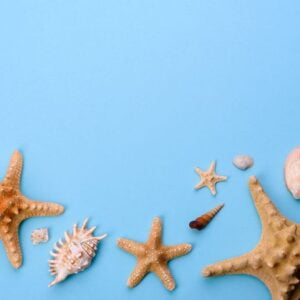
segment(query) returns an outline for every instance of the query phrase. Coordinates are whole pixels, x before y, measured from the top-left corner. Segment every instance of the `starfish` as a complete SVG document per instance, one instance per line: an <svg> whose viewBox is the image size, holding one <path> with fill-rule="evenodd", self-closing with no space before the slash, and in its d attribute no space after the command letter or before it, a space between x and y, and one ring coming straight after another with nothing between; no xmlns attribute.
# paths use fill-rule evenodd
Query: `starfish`
<svg viewBox="0 0 300 300"><path fill-rule="evenodd" d="M258 180L253 175L249 181L249 186L254 202L262 223L262 232L261 239L255 249L241 256L223 261L207 267L203 270L203 276L212 276L230 274L246 274L254 276L261 280L268 288L271 294L273 300L281 300L300 299L300 287L299 283L300 275L300 224L296 224L282 216L264 191Z"/></svg>
<svg viewBox="0 0 300 300"><path fill-rule="evenodd" d="M175 288L175 282L169 270L167 265L169 261L175 258L186 254L190 252L192 247L190 244L182 244L174 246L166 246L162 245L162 224L160 218L156 217L153 221L151 231L147 243L141 243L130 240L124 238L120 238L117 243L119 247L127 252L136 256L137 258L137 265L127 281L127 285L132 288L136 286L144 277L144 276L150 272L154 272L160 279L166 288L171 291Z"/></svg>
<svg viewBox="0 0 300 300"><path fill-rule="evenodd" d="M19 151L15 151L12 156L5 178L0 184L0 236L9 259L13 267L18 268L22 265L22 257L18 234L19 226L22 221L28 218L36 216L52 216L61 214L64 210L63 206L57 204L44 202L32 201L21 194L20 187L20 182L22 170L22 156Z"/></svg>
<svg viewBox="0 0 300 300"><path fill-rule="evenodd" d="M216 195L216 184L219 182L227 180L227 177L218 175L215 172L216 163L214 160L207 171L204 171L197 167L196 169L195 167L195 172L200 176L201 180L194 188L197 190L203 188L204 186L208 187L212 194L212 195Z"/></svg>

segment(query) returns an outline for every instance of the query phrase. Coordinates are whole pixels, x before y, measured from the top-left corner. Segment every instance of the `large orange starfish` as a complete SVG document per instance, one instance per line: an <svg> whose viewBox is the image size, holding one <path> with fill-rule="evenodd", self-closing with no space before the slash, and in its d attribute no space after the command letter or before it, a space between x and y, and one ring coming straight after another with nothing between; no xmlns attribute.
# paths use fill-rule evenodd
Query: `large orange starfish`
<svg viewBox="0 0 300 300"><path fill-rule="evenodd" d="M15 151L12 156L5 178L0 184L0 239L2 240L9 259L14 268L19 268L22 263L22 256L18 234L19 226L22 221L28 218L36 216L52 216L61 214L64 210L63 206L53 203L34 201L31 200L22 195L20 189L20 182L22 170L22 156L19 151Z"/></svg>
<svg viewBox="0 0 300 300"><path fill-rule="evenodd" d="M127 252L136 256L137 258L137 265L127 281L127 285L130 287L136 286L149 272L153 272L157 275L168 290L173 290L175 287L175 283L167 265L169 261L175 258L186 254L190 252L192 247L190 244L183 244L172 246L166 246L162 245L162 226L160 218L156 217L153 221L151 230L148 241L145 243L141 243L123 238L118 239L118 246Z"/></svg>

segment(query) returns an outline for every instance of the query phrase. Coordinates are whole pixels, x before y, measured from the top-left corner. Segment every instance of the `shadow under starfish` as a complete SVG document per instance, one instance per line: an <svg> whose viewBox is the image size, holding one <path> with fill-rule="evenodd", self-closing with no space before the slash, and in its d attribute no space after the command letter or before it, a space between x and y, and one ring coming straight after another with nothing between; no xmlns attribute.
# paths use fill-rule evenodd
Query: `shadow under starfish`
<svg viewBox="0 0 300 300"><path fill-rule="evenodd" d="M63 206L54 203L33 201L21 194L20 185L23 163L22 155L19 151L15 151L12 156L5 178L0 184L0 238L3 243L9 260L14 268L19 268L22 263L22 256L18 234L20 223L26 219L37 216L53 216L61 214L64 210Z"/></svg>
<svg viewBox="0 0 300 300"><path fill-rule="evenodd" d="M207 267L203 271L203 275L208 277L213 276L231 274L246 274L254 276L264 282L271 292L273 300L299 300L300 290L299 280L300 260L300 224L296 224L282 216L264 191L258 180L253 175L249 181L249 188L262 224L262 232L261 239L256 248L242 256L226 260Z"/></svg>

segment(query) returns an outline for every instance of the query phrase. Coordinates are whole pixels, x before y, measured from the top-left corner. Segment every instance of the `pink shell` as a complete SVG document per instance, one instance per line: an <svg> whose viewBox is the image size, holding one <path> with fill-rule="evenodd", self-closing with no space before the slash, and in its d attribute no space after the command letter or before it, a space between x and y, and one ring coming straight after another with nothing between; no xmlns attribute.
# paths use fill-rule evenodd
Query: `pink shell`
<svg viewBox="0 0 300 300"><path fill-rule="evenodd" d="M285 163L284 174L285 180L287 187L292 194L295 199L300 199L300 147L298 147L293 150L290 153L287 158Z"/></svg>

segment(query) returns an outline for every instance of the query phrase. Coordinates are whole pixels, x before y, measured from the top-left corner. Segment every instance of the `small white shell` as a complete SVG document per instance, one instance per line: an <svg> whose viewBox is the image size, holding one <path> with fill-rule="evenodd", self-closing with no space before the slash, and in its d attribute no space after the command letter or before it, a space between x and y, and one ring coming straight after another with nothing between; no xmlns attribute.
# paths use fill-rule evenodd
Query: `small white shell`
<svg viewBox="0 0 300 300"><path fill-rule="evenodd" d="M96 253L99 241L106 237L106 234L98 237L93 236L92 234L96 227L92 227L91 229L87 229L86 226L88 220L86 219L83 224L79 229L76 224L73 227L73 233L69 235L66 231L65 234L65 241L60 240L59 242L54 244L54 251L49 252L54 258L51 260L49 260L50 273L56 276L54 280L48 285L50 287L62 281L71 274L75 274L86 269L90 265L92 260Z"/></svg>
<svg viewBox="0 0 300 300"><path fill-rule="evenodd" d="M48 229L46 228L42 228L40 229L36 229L32 231L31 236L31 240L34 245L40 244L41 243L45 243L47 242L49 237L48 233Z"/></svg>
<svg viewBox="0 0 300 300"><path fill-rule="evenodd" d="M296 147L292 152L291 151L287 158L285 163L284 174L285 180L287 187L292 194L295 199L300 199L300 147Z"/></svg>
<svg viewBox="0 0 300 300"><path fill-rule="evenodd" d="M250 156L246 155L236 155L233 160L233 164L238 168L242 170L245 170L251 167L253 164L254 163L252 158Z"/></svg>

